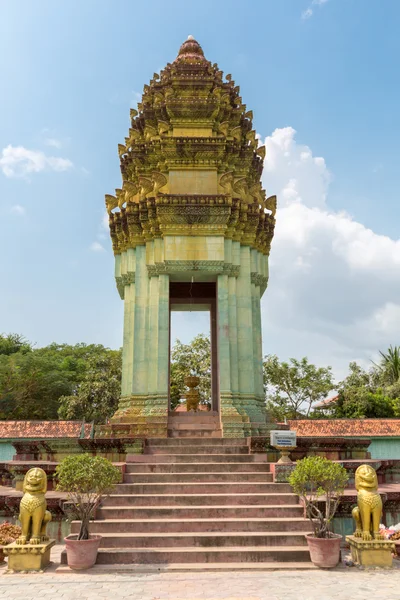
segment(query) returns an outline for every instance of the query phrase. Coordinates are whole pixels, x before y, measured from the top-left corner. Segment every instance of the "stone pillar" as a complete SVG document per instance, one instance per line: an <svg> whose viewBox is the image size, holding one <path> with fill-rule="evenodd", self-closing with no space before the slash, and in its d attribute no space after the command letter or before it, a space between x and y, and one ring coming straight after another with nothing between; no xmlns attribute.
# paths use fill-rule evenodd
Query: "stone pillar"
<svg viewBox="0 0 400 600"><path fill-rule="evenodd" d="M218 362L220 397L220 413L224 437L243 437L244 433L242 417L233 403L231 367L230 329L231 325L229 305L230 301L229 294L229 280L228 275L223 274L218 275L217 286L217 297L218 351ZM236 322L233 329L236 330Z"/></svg>
<svg viewBox="0 0 400 600"><path fill-rule="evenodd" d="M259 412L255 395L255 380L254 357L253 332L253 303L251 283L251 255L249 246L241 246L240 251L240 272L237 282L237 312L238 334L238 354L239 376L239 395L241 408L250 419L252 435L258 435Z"/></svg>
<svg viewBox="0 0 400 600"><path fill-rule="evenodd" d="M148 376L149 393L144 412L148 426L149 435L158 436L166 436L168 424L168 385L169 351L169 275L160 275L151 278L151 291L150 306L151 313L149 333Z"/></svg>
<svg viewBox="0 0 400 600"><path fill-rule="evenodd" d="M137 246L136 251L136 268L135 291L134 343L134 355L132 393L135 395L147 395L148 391L148 362L147 358L148 346L148 314L149 280L146 262L146 250L145 246Z"/></svg>
<svg viewBox="0 0 400 600"><path fill-rule="evenodd" d="M251 275L252 281L251 285L252 301L253 352L255 404L258 416L257 419L258 435L266 433L266 420L265 399L263 385L263 368L262 363L263 355L262 348L261 299L259 282L256 274L260 272L259 261L260 257L257 250L252 249L252 271Z"/></svg>

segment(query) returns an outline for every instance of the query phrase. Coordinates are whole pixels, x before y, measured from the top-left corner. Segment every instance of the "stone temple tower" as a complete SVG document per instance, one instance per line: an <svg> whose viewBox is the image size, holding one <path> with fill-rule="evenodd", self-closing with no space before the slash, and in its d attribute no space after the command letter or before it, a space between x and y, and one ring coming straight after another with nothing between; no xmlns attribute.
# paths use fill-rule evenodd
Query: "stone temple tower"
<svg viewBox="0 0 400 600"><path fill-rule="evenodd" d="M124 322L122 392L118 410L108 425L102 428L102 435L140 435L150 437L168 436L174 416L169 409L170 316L171 310L184 310L195 304L200 310L210 310L212 357L212 414L217 436L240 437L263 434L267 430L263 388L260 300L268 283L268 258L275 225L276 196L267 197L260 180L265 152L265 146L259 147L252 124L252 113L242 101L239 88L228 74L224 79L217 65L207 61L199 44L190 35L180 48L176 59L144 86L143 96L137 110L131 110L131 127L124 143L119 145L122 183L115 196L105 195L115 260L115 275L118 291L124 302Z"/></svg>

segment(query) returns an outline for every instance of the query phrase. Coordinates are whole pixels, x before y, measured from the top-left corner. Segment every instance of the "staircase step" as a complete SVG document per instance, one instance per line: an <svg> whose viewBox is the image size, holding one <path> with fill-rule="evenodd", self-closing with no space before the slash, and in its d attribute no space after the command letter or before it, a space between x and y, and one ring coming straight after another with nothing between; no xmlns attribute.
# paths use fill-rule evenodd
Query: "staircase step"
<svg viewBox="0 0 400 600"><path fill-rule="evenodd" d="M216 563L221 562L225 563L264 562L310 562L308 546L254 546L242 547L236 547L210 548L200 548L186 547L176 548L160 547L156 549L152 548L100 548L97 557L97 564L124 564L139 563L143 564L184 563ZM61 557L62 563L66 565L66 554L64 551Z"/></svg>
<svg viewBox="0 0 400 600"><path fill-rule="evenodd" d="M300 532L208 532L156 533L103 533L100 545L101 548L173 548L208 548L255 547L306 546L307 542L305 536L310 530Z"/></svg>
<svg viewBox="0 0 400 600"><path fill-rule="evenodd" d="M265 505L238 505L234 504L219 505L209 506L200 505L194 506L167 506L162 504L158 506L116 506L112 504L99 508L96 513L96 519L112 519L116 520L137 519L171 519L176 520L189 519L193 520L214 519L275 519L282 520L286 518L291 518L295 519L303 516L303 507L297 503L279 505L275 504ZM95 520L94 524L100 522Z"/></svg>
<svg viewBox="0 0 400 600"><path fill-rule="evenodd" d="M174 455L191 454L199 457L199 450L204 454L214 454L218 455L223 454L249 454L249 447L246 445L206 445L200 447L192 444L190 445L160 445L144 446L144 454L149 454L153 455L158 454ZM173 442L177 441L174 437ZM178 441L183 441L183 438Z"/></svg>
<svg viewBox="0 0 400 600"><path fill-rule="evenodd" d="M290 493L292 488L287 484L283 484L267 482L250 482L246 482L198 483L127 483L116 485L114 490L115 495L126 494L156 494L163 495L206 494L261 494Z"/></svg>
<svg viewBox="0 0 400 600"><path fill-rule="evenodd" d="M186 422L203 423L214 423L218 426L221 422L218 413L212 412L211 411L207 412L200 412L182 411L184 412L174 413L169 415L168 420L169 425L184 421Z"/></svg>
<svg viewBox="0 0 400 600"><path fill-rule="evenodd" d="M245 438L221 438L220 420L217 414L180 413L169 417L169 438L146 439L143 455L128 455L123 483L117 485L113 494L104 498L90 530L102 537L97 563L99 569L126 568L128 573L134 567L140 569L175 570L261 570L299 567L314 568L310 560L305 534L310 531L309 521L304 518L304 509L288 484L274 483L266 453L250 454L249 440ZM80 524L76 520L71 526L71 533L78 533ZM63 552L62 563L67 563Z"/></svg>
<svg viewBox="0 0 400 600"><path fill-rule="evenodd" d="M204 426L197 426L197 425L192 428L183 426L177 427L173 429L168 429L168 434L169 438L180 439L184 439L189 438L193 439L193 435L200 439L215 439L222 438L222 429L216 429L214 425L209 428L205 428Z"/></svg>
<svg viewBox="0 0 400 600"><path fill-rule="evenodd" d="M249 463L256 462L262 462L267 463L267 455L261 454L260 456L253 454L208 454L204 453L187 454L184 453L180 454L151 454L151 459L149 454L140 455L136 454L127 455L127 463L145 463L151 461L151 463L203 463L223 463L232 462L236 463L243 462Z"/></svg>
<svg viewBox="0 0 400 600"><path fill-rule="evenodd" d="M167 484L171 483L175 484L194 483L211 483L224 482L233 484L237 484L243 482L247 482L264 483L273 481L273 474L268 472L244 472L240 473L234 472L215 472L209 473L205 472L193 473L129 473L124 475L124 484L132 483L136 484L143 483L148 483Z"/></svg>
<svg viewBox="0 0 400 600"><path fill-rule="evenodd" d="M295 504L298 498L295 494L288 493L280 494L253 493L249 494L241 493L237 494L215 494L211 493L201 494L155 494L142 494L113 494L103 499L102 506L178 506L202 505L213 506L227 505L231 506L240 505L269 505Z"/></svg>
<svg viewBox="0 0 400 600"><path fill-rule="evenodd" d="M249 562L211 563L188 563L154 564L150 563L146 564L96 564L88 570L83 570L79 573L87 573L91 575L116 574L158 574L163 572L184 573L221 572L237 572L235 571L248 572L283 571L294 570L300 571L309 570L319 570L312 562L282 562L272 561L270 562L261 562L253 563ZM66 558L64 561L56 570L56 574L69 574L76 575L76 572L66 565Z"/></svg>
<svg viewBox="0 0 400 600"><path fill-rule="evenodd" d="M174 474L217 473L225 472L225 474L232 473L261 473L263 478L270 470L269 463L179 463L175 464L171 463L128 463L126 466L126 475L138 473L143 474L145 473L150 474Z"/></svg>
<svg viewBox="0 0 400 600"><path fill-rule="evenodd" d="M216 426L214 422L206 423L201 423L191 422L186 420L186 421L175 422L171 425L167 426L169 430L184 430L193 431L192 436L195 437L198 430L209 431L216 431Z"/></svg>
<svg viewBox="0 0 400 600"><path fill-rule="evenodd" d="M301 517L267 518L193 518L178 518L173 514L174 518L167 518L141 519L129 518L122 521L118 519L97 520L90 524L91 534L111 534L116 535L120 533L156 533L165 534L169 533L224 532L238 532L242 533L249 532L300 532L309 531L309 521ZM80 521L72 521L71 526L71 533L79 533Z"/></svg>
<svg viewBox="0 0 400 600"><path fill-rule="evenodd" d="M200 439L193 437L191 438L187 438L180 440L176 440L168 438L152 438L146 440L146 447L165 446L210 446L208 445L217 446L248 446L246 438L218 438L212 441ZM179 422L176 427L173 425L173 430L181 428L190 429L191 425L184 422ZM204 427L205 429L209 426L205 423Z"/></svg>

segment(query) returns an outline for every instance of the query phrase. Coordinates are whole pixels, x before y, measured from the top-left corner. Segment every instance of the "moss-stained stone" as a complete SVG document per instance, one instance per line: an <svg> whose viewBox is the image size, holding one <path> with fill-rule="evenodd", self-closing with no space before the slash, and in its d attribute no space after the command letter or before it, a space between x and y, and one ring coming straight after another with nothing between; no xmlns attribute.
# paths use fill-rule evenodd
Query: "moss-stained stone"
<svg viewBox="0 0 400 600"><path fill-rule="evenodd" d="M115 260L115 276L118 290L124 301L124 319L122 393L118 409L109 426L102 427L102 435L112 436L114 425L129 425L133 435L167 436L168 419L169 367L169 282L217 282L217 349L219 374L219 409L224 437L238 437L266 434L266 417L263 399L261 327L260 301L268 283L268 258L275 225L276 196L267 197L260 183L265 147L259 148L252 122L252 112L247 110L232 79L224 81L218 66L207 61L199 44L192 38L181 46L178 57L147 85L137 111L131 110L131 126L124 144L118 145L123 181L115 196L107 195L106 200Z"/></svg>

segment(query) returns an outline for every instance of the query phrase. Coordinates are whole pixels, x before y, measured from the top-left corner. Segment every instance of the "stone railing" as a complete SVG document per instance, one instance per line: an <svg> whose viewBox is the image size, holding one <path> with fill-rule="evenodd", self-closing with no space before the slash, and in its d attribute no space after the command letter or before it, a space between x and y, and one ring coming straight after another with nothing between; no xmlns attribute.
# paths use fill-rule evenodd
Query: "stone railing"
<svg viewBox="0 0 400 600"><path fill-rule="evenodd" d="M371 458L367 450L372 440L368 439L337 437L297 437L297 447L291 452L290 456L293 461L299 460L307 456L312 456L319 455L335 461L339 460L354 459L359 460ZM250 448L251 453L267 453L269 462L276 462L279 458L280 454L274 447L270 446L270 441L268 436L251 437Z"/></svg>

